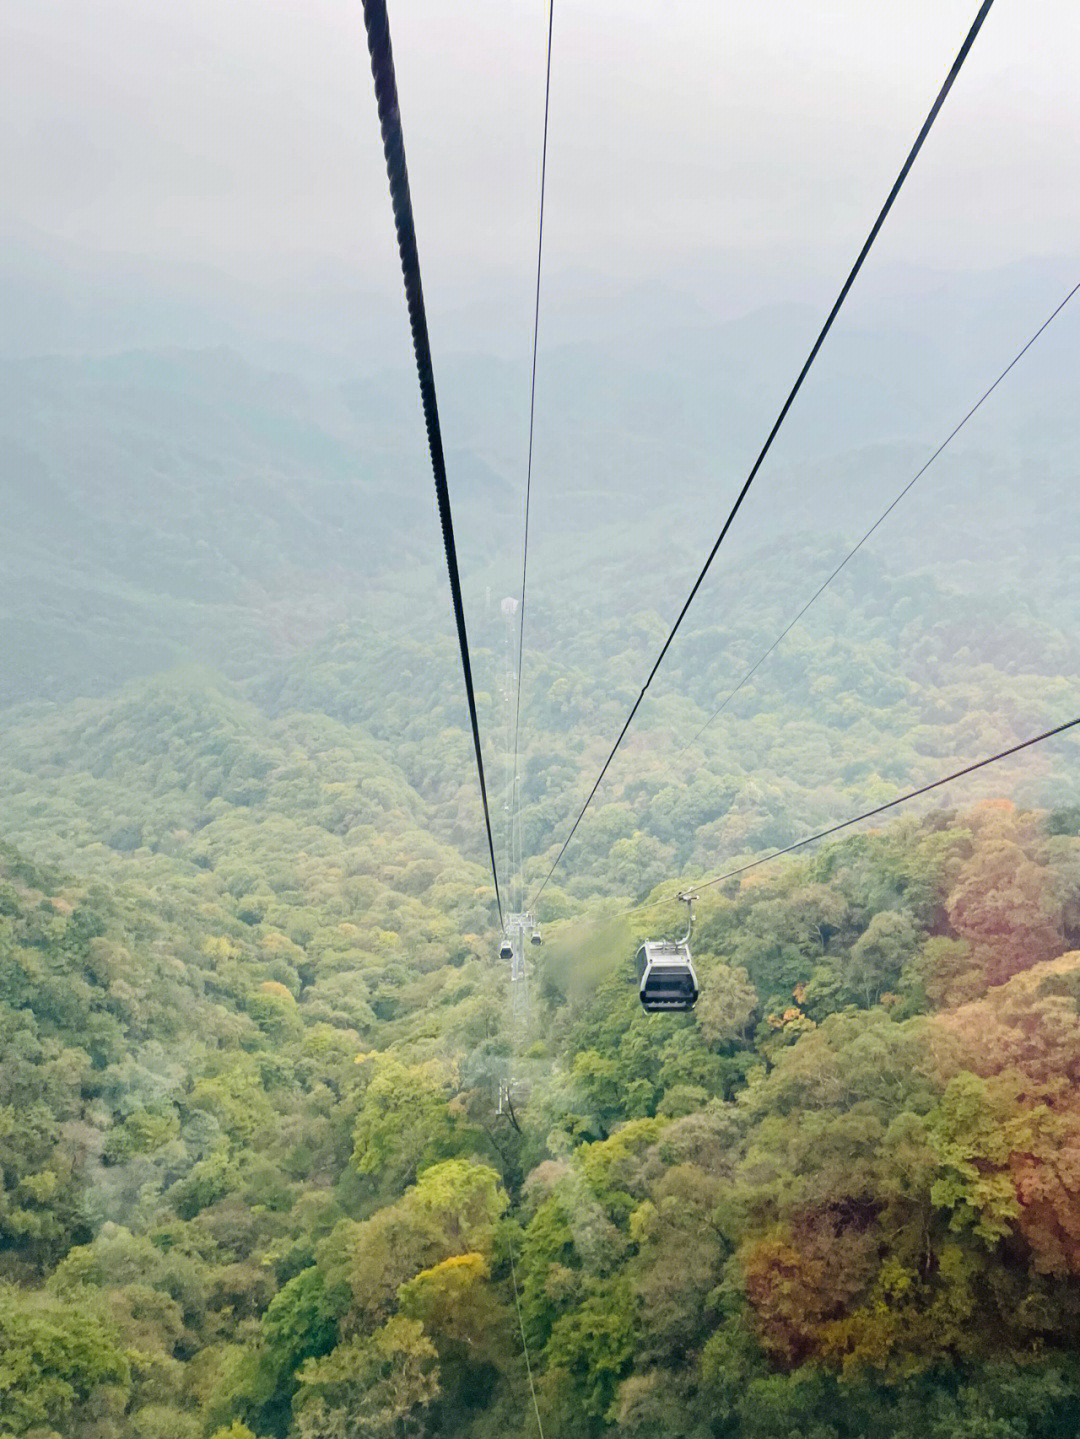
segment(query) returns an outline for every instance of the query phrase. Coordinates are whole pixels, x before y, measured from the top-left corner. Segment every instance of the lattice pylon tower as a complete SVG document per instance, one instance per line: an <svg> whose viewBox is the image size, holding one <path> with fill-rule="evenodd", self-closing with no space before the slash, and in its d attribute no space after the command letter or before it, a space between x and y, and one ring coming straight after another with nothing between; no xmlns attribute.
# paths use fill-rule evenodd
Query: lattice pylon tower
<svg viewBox="0 0 1080 1439"><path fill-rule="evenodd" d="M522 1100L521 1063L528 1040L530 1009L526 948L536 928L529 914L507 913L504 934L513 951L510 959L509 1014L510 1051L505 1076L499 1081L497 1111L513 1118L515 1101ZM506 755L504 797L506 862L505 872L509 878L511 894L516 873L517 777L515 770L516 675L515 652L517 598L507 597L502 600L500 608L506 623L503 699L506 716Z"/></svg>
<svg viewBox="0 0 1080 1439"><path fill-rule="evenodd" d="M509 1009L510 1052L506 1077L500 1086L497 1112L514 1117L514 1111L527 1101L529 1085L523 1071L524 1056L530 1040L531 1013L529 971L527 948L539 932L532 913L508 913L506 920L505 934L512 948L510 963Z"/></svg>

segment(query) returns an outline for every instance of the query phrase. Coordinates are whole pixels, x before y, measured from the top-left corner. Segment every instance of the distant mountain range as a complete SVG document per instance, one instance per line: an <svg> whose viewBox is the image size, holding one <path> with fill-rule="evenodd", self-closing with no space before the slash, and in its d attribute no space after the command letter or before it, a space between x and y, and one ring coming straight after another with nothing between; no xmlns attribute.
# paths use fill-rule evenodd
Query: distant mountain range
<svg viewBox="0 0 1080 1439"><path fill-rule="evenodd" d="M0 632L3 700L108 690L129 677L193 656L218 662L255 645L290 646L390 594L442 610L441 548L403 315L391 304L356 292L229 290L224 276L43 252L24 242L10 247L0 282L8 357L0 362ZM557 283L539 365L532 529L534 603L671 612L687 589L817 330L819 310L787 303L722 321L703 313L688 325L686 304L663 289L619 295L601 286L570 337ZM823 540L838 556L874 520L1067 291L1068 264L1057 261L956 278L897 271L892 295L879 279L830 337L730 537L710 590L712 605L738 606L744 568L787 543ZM935 565L937 580L992 597L1018 585L1036 613L1064 615L1075 570L1080 407L1075 404L1078 300L1021 362L954 446L874 538L868 551L898 571ZM440 351L437 375L467 596L478 623L518 583L527 409L527 357ZM342 348L346 334L367 363L350 365ZM801 576L785 572L775 580L800 594ZM580 294L586 277L574 276L562 292ZM297 374L275 363L290 350Z"/></svg>

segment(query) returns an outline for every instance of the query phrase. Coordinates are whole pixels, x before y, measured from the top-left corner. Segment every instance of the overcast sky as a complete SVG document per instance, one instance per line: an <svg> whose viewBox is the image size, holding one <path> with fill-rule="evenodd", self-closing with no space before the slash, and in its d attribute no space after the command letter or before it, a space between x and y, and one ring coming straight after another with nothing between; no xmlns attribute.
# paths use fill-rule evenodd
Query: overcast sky
<svg viewBox="0 0 1080 1439"><path fill-rule="evenodd" d="M717 251L837 268L855 252L974 16L976 0L560 0L556 0L546 255L553 272L585 266L620 280L688 267ZM7 230L40 231L87 247L212 263L259 273L294 267L297 257L335 257L373 284L396 283L391 222L358 0L6 0L2 135ZM882 240L877 259L968 269L1080 248L1080 5L1076 0L997 0ZM533 267L546 15L545 0L390 0L390 17L426 288L430 291L501 271L526 278Z"/></svg>

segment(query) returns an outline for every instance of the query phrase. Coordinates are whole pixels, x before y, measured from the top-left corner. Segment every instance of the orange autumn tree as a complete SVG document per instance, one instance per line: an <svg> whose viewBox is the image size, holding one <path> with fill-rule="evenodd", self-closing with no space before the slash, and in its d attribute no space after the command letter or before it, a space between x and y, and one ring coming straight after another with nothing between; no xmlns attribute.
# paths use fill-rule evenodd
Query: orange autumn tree
<svg viewBox="0 0 1080 1439"><path fill-rule="evenodd" d="M948 920L957 937L969 945L972 966L983 975L986 986L1000 985L1015 974L1060 953L1064 947L1063 898L1056 875L1045 863L1045 840L1030 816L1017 816L1014 811L997 806L983 806L964 818L973 838L973 848L945 902Z"/></svg>
<svg viewBox="0 0 1080 1439"><path fill-rule="evenodd" d="M1006 1186L1014 1209L1015 1231L1030 1248L1033 1266L1039 1273L1080 1276L1080 1066L1080 953L1072 952L1037 965L989 991L984 998L935 1017L933 1027L949 1035L953 1044L946 1050L957 1070L950 1087L962 1076L987 1083L997 1111L992 1154L978 1142L969 1123L965 1128L970 1164L999 1189Z"/></svg>

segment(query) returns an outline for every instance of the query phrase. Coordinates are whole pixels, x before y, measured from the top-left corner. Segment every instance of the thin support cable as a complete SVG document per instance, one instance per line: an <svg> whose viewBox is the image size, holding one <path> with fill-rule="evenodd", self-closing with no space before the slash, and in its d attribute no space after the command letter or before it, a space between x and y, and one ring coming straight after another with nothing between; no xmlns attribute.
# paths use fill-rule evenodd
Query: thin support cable
<svg viewBox="0 0 1080 1439"><path fill-rule="evenodd" d="M537 1398L520 1301L512 1239L508 1237L508 1246L515 1303L530 1392L538 1431L540 1439L545 1439Z"/></svg>
<svg viewBox="0 0 1080 1439"><path fill-rule="evenodd" d="M482 752L478 718L434 378L394 68L385 0L363 0L363 9L407 303L443 539L471 727L496 901L501 927L503 914Z"/></svg>
<svg viewBox="0 0 1080 1439"><path fill-rule="evenodd" d="M544 220L544 206L546 183L546 166L549 124L551 68L554 0L549 0L543 134L541 160L537 256L531 372L527 468L524 508L524 524L521 593L519 612L518 659L513 749L515 822L518 828L520 845L519 781L518 776L520 719L530 506L535 422L535 404ZM522 861L519 853L518 864L519 910L523 908L525 895Z"/></svg>
<svg viewBox="0 0 1080 1439"><path fill-rule="evenodd" d="M1080 725L1080 716L1066 722L909 792L886 803L852 817L763 857L732 869L712 878L684 886L687 890L695 892L714 886L830 836L952 782L958 779L1065 732Z"/></svg>
<svg viewBox="0 0 1080 1439"><path fill-rule="evenodd" d="M532 906L536 903L558 866L608 770L656 674L666 655L779 431L907 177L963 65L994 0L983 0L973 23L851 270L807 358L694 583L602 768L546 876L533 897Z"/></svg>
<svg viewBox="0 0 1080 1439"><path fill-rule="evenodd" d="M849 562L943 452L1080 289L1077 283L1071 290L927 460L868 529L755 663L742 677L690 739L676 754L670 763L673 767L695 744L832 583Z"/></svg>

